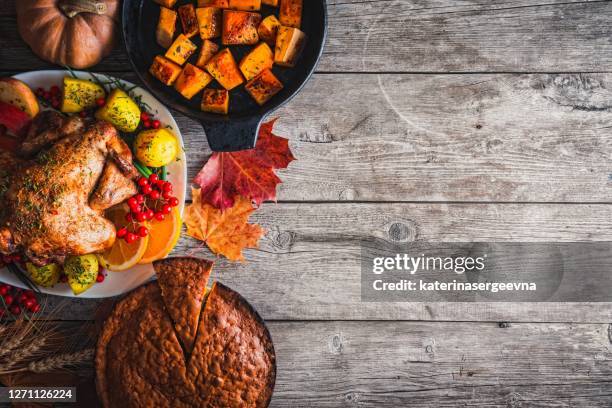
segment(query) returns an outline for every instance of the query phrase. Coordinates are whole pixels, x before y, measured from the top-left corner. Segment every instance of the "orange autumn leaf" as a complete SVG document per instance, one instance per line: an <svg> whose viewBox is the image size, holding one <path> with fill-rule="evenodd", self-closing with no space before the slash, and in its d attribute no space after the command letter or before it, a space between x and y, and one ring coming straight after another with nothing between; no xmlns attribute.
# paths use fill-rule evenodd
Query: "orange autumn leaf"
<svg viewBox="0 0 612 408"><path fill-rule="evenodd" d="M249 216L255 210L250 200L243 197L237 197L233 206L223 212L201 201L200 189L192 188L193 203L185 209L184 222L187 228L187 235L205 242L212 252L222 255L233 261L239 261L245 259L241 251L246 248L256 248L260 239L264 233L262 226L247 223Z"/></svg>

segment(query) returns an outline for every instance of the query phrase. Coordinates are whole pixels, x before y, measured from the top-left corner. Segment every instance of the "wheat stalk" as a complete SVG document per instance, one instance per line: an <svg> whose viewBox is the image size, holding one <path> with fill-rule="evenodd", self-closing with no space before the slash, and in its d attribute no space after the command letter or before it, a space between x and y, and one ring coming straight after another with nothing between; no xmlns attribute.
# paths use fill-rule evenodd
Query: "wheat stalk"
<svg viewBox="0 0 612 408"><path fill-rule="evenodd" d="M6 356L19 346L22 341L27 335L30 331L31 325L27 324L24 325L21 321L18 323L14 323L12 326L16 327L16 329L12 336L11 336L5 341L0 345L0 358Z"/></svg>
<svg viewBox="0 0 612 408"><path fill-rule="evenodd" d="M55 356L53 356L37 361L30 362L25 370L37 373L46 373L58 369L72 367L87 364L92 362L94 355L94 348L89 348L81 351L70 353L66 353Z"/></svg>
<svg viewBox="0 0 612 408"><path fill-rule="evenodd" d="M20 363L27 359L31 359L40 353L43 349L48 343L50 339L50 335L48 336L41 336L35 337L32 341L28 343L24 346L17 350L10 356L10 360L7 360L6 364L0 366L0 371L8 371Z"/></svg>

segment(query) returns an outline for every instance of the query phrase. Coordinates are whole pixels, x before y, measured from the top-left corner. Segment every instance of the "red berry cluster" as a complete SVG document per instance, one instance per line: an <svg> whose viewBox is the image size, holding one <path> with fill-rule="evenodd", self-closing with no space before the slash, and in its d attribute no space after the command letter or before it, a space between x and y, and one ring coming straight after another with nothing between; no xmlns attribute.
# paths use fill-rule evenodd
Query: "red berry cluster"
<svg viewBox="0 0 612 408"><path fill-rule="evenodd" d="M152 129L157 129L161 127L161 122L158 120L154 120L151 115L151 114L146 112L142 112L140 117L144 128L149 129L154 128Z"/></svg>
<svg viewBox="0 0 612 408"><path fill-rule="evenodd" d="M58 86L54 85L49 89L47 90L43 88L39 88L35 91L37 96L55 109L59 109L61 104L61 91Z"/></svg>
<svg viewBox="0 0 612 408"><path fill-rule="evenodd" d="M0 284L0 296L2 296L5 308L0 309L0 319L8 311L15 316L20 315L24 311L28 311L32 313L36 313L40 310L40 306L34 292L30 290L25 290L6 284Z"/></svg>
<svg viewBox="0 0 612 408"><path fill-rule="evenodd" d="M142 177L138 179L137 184L140 192L127 200L130 211L126 216L126 221L132 225L120 228L117 232L117 237L125 240L128 244L145 237L149 234L149 229L136 224L151 220L163 221L166 215L170 214L172 207L179 206L179 201L176 197L172 196L173 187L171 183L160 179L157 174L151 174L148 178Z"/></svg>

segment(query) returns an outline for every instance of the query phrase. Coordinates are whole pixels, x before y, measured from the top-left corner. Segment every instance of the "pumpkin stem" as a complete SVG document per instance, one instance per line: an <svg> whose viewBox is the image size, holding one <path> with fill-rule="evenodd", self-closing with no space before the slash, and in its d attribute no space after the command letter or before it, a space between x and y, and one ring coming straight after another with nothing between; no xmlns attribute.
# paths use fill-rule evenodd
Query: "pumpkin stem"
<svg viewBox="0 0 612 408"><path fill-rule="evenodd" d="M107 6L103 1L89 0L59 0L57 4L64 14L70 18L73 18L80 13L93 13L101 15L105 14L107 10Z"/></svg>

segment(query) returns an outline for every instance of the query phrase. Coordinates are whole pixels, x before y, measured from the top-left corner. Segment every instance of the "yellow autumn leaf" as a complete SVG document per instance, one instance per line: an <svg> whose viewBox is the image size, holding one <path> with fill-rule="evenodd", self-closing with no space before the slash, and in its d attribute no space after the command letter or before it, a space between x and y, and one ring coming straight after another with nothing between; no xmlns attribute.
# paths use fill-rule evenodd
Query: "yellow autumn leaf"
<svg viewBox="0 0 612 408"><path fill-rule="evenodd" d="M248 219L251 213L255 210L250 200L239 196L235 201L234 205L223 212L201 201L200 188L192 188L193 203L185 209L184 222L187 228L187 235L206 243L210 250L217 254L220 254L233 261L244 260L242 250L246 248L256 248L260 239L264 233L263 228L256 224L249 224Z"/></svg>

